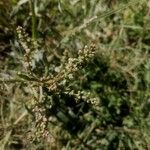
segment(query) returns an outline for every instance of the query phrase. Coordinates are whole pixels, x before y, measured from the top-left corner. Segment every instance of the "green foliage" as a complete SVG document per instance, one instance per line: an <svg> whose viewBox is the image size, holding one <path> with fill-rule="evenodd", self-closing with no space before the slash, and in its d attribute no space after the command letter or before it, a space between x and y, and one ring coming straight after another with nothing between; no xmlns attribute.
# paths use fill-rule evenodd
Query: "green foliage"
<svg viewBox="0 0 150 150"><path fill-rule="evenodd" d="M2 0L0 4L0 30L4 31L0 35L0 71L0 131L0 149L43 149L62 150L67 149L80 150L84 149L125 150L146 150L150 149L150 90L150 41L149 32L150 28L149 15L150 1L118 1L94 0L90 1L82 0L52 0L13 0L6 3Z"/></svg>

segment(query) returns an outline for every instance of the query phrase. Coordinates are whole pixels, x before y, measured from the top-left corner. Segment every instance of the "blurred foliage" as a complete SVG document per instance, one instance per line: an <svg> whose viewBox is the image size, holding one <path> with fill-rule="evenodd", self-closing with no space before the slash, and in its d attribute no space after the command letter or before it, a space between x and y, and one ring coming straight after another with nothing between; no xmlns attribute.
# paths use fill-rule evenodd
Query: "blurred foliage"
<svg viewBox="0 0 150 150"><path fill-rule="evenodd" d="M32 149L73 150L91 149L96 150L102 149L103 150L150 150L150 61L150 1L143 0L139 1L117 0L58 0L1 0L0 3L0 103L0 149ZM91 47L94 42L95 48Z"/></svg>

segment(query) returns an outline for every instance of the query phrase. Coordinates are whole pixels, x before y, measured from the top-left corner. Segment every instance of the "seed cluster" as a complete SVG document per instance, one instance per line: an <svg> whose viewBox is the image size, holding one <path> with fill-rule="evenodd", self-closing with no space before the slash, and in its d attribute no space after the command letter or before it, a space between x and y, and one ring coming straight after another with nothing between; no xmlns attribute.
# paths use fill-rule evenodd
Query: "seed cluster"
<svg viewBox="0 0 150 150"><path fill-rule="evenodd" d="M41 136L44 138L48 137L49 133L47 130L48 119L45 115L46 110L45 108L41 108L41 107L36 106L32 109L32 113L33 112L35 116L34 115L35 119L35 124L36 128L35 135L37 136L34 136L38 139L39 137L39 140Z"/></svg>
<svg viewBox="0 0 150 150"><path fill-rule="evenodd" d="M31 47L30 49L31 45L31 39L27 33L25 32L24 28L23 28L19 26L17 29L18 38L21 45L25 52L24 56L24 60L23 65L27 70L31 70L31 61L30 58L31 60L30 56L31 52Z"/></svg>

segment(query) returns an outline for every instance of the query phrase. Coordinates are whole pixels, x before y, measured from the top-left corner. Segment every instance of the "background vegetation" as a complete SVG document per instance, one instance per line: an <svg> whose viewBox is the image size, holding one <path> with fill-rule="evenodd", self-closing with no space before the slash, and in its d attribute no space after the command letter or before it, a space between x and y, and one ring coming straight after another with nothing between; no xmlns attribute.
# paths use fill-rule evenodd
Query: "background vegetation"
<svg viewBox="0 0 150 150"><path fill-rule="evenodd" d="M150 150L150 61L150 0L91 0L5 0L1 0L0 3L0 103L0 149L17 150L17 149L56 150L92 150Z"/></svg>

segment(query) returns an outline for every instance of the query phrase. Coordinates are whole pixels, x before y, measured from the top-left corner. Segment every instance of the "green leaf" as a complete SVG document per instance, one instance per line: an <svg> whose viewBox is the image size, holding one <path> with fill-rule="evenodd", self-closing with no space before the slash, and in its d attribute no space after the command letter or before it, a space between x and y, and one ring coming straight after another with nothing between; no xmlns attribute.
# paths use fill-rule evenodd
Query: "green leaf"
<svg viewBox="0 0 150 150"><path fill-rule="evenodd" d="M29 81L37 81L39 80L34 77L32 77L28 75L22 73L18 73L18 76L23 79Z"/></svg>

